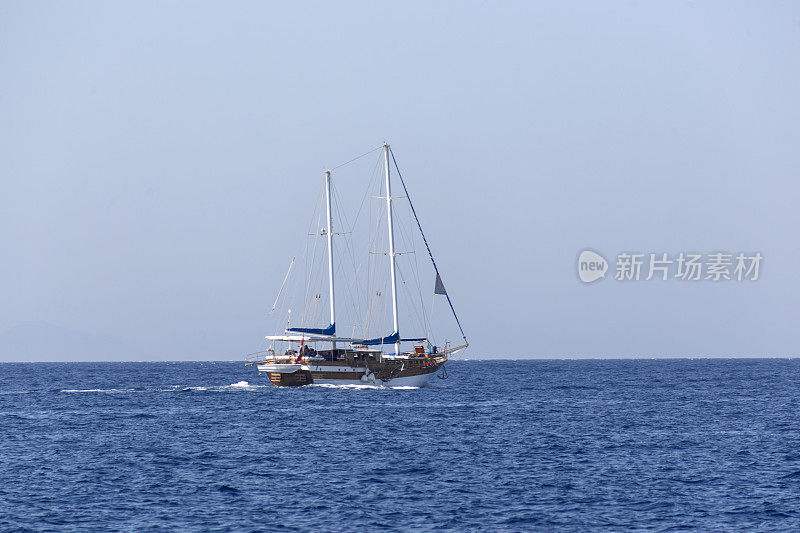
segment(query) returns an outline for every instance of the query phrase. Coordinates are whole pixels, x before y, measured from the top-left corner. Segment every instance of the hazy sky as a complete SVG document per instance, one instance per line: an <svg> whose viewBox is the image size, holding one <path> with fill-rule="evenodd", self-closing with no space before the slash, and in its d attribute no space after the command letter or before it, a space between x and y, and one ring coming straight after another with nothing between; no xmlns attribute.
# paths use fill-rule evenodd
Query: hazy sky
<svg viewBox="0 0 800 533"><path fill-rule="evenodd" d="M398 158L472 346L467 357L713 355L798 355L800 314L798 181L800 165L800 4L796 2L421 2L417 3L193 2L23 2L0 0L0 333L30 321L119 338L150 359L234 359L261 348L271 328L266 315L309 220L297 208L315 202L322 170L389 141ZM765 259L757 282L618 282L610 278L585 286L576 278L576 255L589 246L613 261L618 252L761 252Z"/></svg>

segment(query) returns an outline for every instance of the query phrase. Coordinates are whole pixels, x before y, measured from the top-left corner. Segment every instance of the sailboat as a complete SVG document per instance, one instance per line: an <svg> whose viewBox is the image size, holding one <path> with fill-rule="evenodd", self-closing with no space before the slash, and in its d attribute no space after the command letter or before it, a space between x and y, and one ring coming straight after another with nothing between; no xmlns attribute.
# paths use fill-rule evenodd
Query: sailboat
<svg viewBox="0 0 800 533"><path fill-rule="evenodd" d="M251 354L246 364L254 366L276 386L291 387L313 385L364 385L390 387L420 387L426 385L432 376L446 377L445 364L450 356L466 348L469 344L439 271L389 144L385 144L359 158L381 150L374 172L381 194L375 197L380 201L378 224L385 225L384 243L388 245L388 252L369 251L377 256L386 255L386 261L373 260L370 279L385 279L391 290L390 314L392 330L387 334L372 336L366 335L372 327L386 327L374 318L377 314L374 301L384 302L381 289L372 291L373 301L362 297L364 321L353 326L353 332L361 335L339 335L337 320L336 277L343 270L335 258L334 243L339 237L349 235L349 231L335 232L332 202L332 170L325 170L322 194L324 200L326 225L317 233L308 233L314 237L325 237L327 257L327 292L329 324L325 326L305 323L295 326L290 325L291 307L287 311L287 318L280 332L264 338L270 343L268 351ZM409 225L422 240L435 276L431 306L431 317L435 298L444 296L463 340L453 346L448 340L442 345L437 345L430 330L432 323L424 320L416 326L426 330L410 336L402 336L398 281L398 256L415 252L396 250L396 201L405 200L410 210ZM305 298L318 305L324 295L308 289L310 276L306 276ZM391 162L403 188L403 196L393 196ZM274 312L296 262L293 258L273 308ZM347 287L351 291L358 281L359 266ZM312 318L313 313L304 312L301 321L306 322ZM352 257L351 245L345 247ZM404 277L402 283L405 289L408 282ZM314 270L313 260L308 270ZM382 270L389 275L379 275ZM317 253L316 243L312 249Z"/></svg>

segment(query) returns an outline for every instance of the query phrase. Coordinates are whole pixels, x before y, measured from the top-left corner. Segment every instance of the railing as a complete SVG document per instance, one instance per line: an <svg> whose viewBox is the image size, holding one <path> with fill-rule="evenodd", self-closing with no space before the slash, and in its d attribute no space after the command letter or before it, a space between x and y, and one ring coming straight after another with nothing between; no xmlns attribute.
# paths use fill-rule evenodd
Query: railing
<svg viewBox="0 0 800 533"><path fill-rule="evenodd" d="M298 353L294 353L279 355L275 354L271 349L266 351L255 352L245 356L244 359L246 365L250 365L268 360L273 361L286 361L298 358ZM304 356L303 359L309 359L309 356ZM311 360L318 360L312 357Z"/></svg>
<svg viewBox="0 0 800 533"><path fill-rule="evenodd" d="M265 360L269 357L274 356L274 351L270 350L263 351L255 352L245 355L244 358L245 362L250 364L261 361Z"/></svg>

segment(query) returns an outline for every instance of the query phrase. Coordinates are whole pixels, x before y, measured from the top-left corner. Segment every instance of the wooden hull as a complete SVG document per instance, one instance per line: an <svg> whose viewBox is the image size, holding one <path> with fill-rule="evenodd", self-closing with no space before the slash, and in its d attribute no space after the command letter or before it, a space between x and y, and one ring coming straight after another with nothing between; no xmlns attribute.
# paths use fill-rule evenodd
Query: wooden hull
<svg viewBox="0 0 800 533"><path fill-rule="evenodd" d="M278 386L292 387L309 385L313 383L312 375L306 370L299 370L291 373L268 372L267 375L272 384Z"/></svg>
<svg viewBox="0 0 800 533"><path fill-rule="evenodd" d="M310 361L302 363L299 370L278 372L270 371L265 372L273 385L284 387L302 386L315 384L334 385L368 385L392 387L405 386L419 387L425 385L447 360L447 356L413 357L380 361L370 360L360 360ZM258 365L261 368L274 370L273 365L266 363Z"/></svg>
<svg viewBox="0 0 800 533"><path fill-rule="evenodd" d="M426 386L435 374L433 373L411 376L397 377L385 382L380 380L373 382L367 382L360 380L326 379L319 379L314 381L314 385L329 386L375 387L398 388L404 388L409 387L418 388Z"/></svg>

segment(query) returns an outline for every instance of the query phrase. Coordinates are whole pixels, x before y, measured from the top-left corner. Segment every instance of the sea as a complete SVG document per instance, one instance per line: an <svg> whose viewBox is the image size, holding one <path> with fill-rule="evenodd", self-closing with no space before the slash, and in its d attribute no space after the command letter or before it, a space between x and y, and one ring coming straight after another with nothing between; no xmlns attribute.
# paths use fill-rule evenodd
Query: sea
<svg viewBox="0 0 800 533"><path fill-rule="evenodd" d="M331 387L275 388L243 362L0 363L0 531L800 531L800 359L639 359L635 360L455 360L446 365L447 379L433 378L426 388Z"/></svg>

